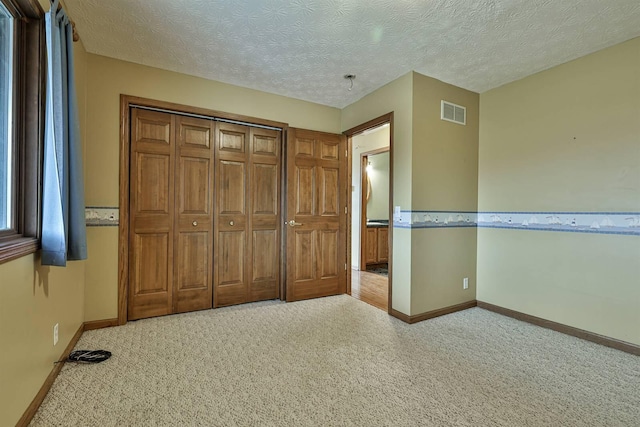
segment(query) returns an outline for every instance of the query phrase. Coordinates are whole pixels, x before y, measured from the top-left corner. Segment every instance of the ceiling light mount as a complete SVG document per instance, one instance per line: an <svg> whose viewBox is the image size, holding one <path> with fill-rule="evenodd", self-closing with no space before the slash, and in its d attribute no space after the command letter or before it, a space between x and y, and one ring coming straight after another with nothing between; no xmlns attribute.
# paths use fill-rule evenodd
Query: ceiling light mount
<svg viewBox="0 0 640 427"><path fill-rule="evenodd" d="M353 81L356 77L356 75L354 74L346 74L345 73L344 78L350 81L350 86L348 90L351 91L353 88Z"/></svg>

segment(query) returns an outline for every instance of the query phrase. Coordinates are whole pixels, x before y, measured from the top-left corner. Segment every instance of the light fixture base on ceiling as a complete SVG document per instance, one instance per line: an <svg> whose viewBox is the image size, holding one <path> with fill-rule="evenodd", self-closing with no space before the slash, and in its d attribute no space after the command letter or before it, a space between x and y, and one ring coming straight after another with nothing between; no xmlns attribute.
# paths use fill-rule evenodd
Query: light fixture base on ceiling
<svg viewBox="0 0 640 427"><path fill-rule="evenodd" d="M354 74L346 74L345 73L344 78L350 81L350 86L348 90L351 91L353 87L353 81L356 77L356 75Z"/></svg>

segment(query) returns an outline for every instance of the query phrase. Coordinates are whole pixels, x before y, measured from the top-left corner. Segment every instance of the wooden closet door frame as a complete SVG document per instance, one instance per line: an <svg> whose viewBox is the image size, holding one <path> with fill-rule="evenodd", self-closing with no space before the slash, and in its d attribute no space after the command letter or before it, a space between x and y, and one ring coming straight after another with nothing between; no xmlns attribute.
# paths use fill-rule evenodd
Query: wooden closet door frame
<svg viewBox="0 0 640 427"><path fill-rule="evenodd" d="M117 325L123 325L127 323L128 294L129 290L129 227L130 167L131 109L137 106L164 110L178 114L195 115L213 119L218 118L224 120L240 122L249 125L267 126L281 129L283 137L282 146L285 142L284 138L289 124L258 118L228 113L202 108L139 97L120 94L120 143L119 198L118 253L118 312ZM283 176L282 169L285 161L281 161L281 177Z"/></svg>

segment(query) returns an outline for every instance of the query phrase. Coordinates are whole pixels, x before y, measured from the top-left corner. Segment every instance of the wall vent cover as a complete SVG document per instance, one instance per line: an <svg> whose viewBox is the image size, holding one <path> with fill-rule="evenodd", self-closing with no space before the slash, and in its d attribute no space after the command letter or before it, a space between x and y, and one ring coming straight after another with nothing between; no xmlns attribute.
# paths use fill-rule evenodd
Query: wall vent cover
<svg viewBox="0 0 640 427"><path fill-rule="evenodd" d="M443 100L441 102L441 119L447 121L457 123L462 125L466 125L466 108Z"/></svg>

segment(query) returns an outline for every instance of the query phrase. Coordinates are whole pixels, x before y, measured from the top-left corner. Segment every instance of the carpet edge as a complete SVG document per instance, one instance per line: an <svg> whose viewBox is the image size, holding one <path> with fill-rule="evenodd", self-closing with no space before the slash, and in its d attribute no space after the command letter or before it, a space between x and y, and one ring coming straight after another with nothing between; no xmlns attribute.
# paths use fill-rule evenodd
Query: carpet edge
<svg viewBox="0 0 640 427"><path fill-rule="evenodd" d="M510 309L504 307L481 301L477 301L477 307L538 326L589 341L618 350L638 356L640 356L640 346L635 344L602 335L549 320Z"/></svg>
<svg viewBox="0 0 640 427"><path fill-rule="evenodd" d="M476 307L478 301L474 300L430 311L414 315L408 315L393 309L391 309L391 315L407 323L412 324L437 317Z"/></svg>

